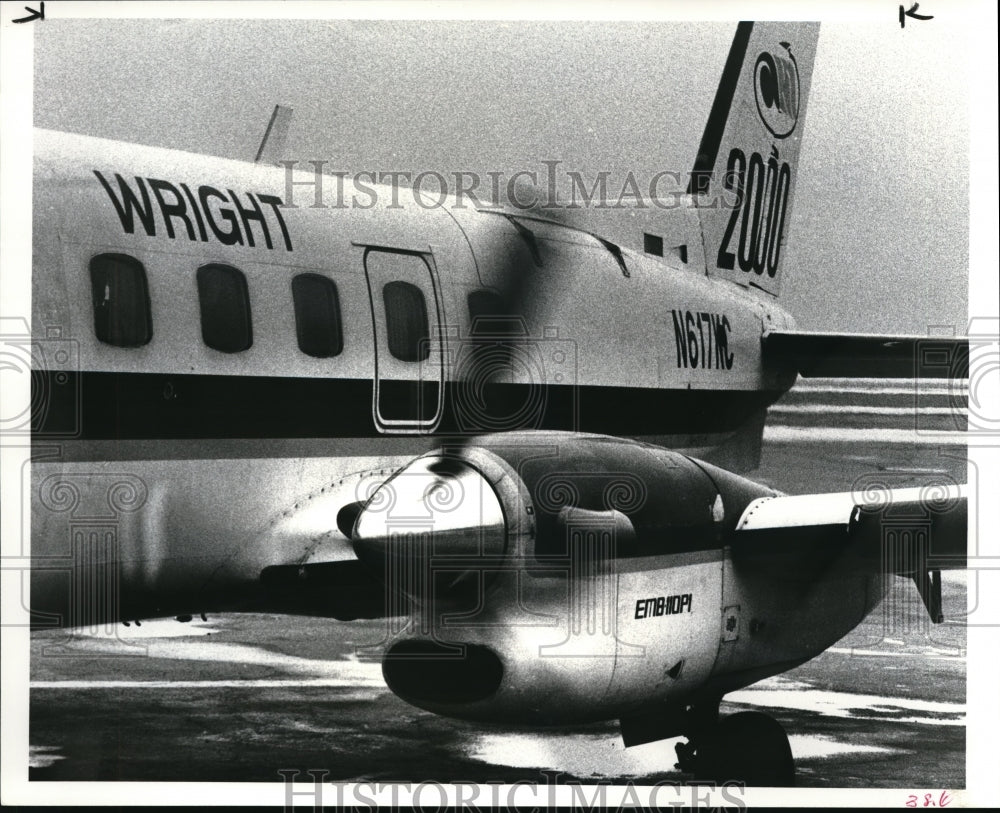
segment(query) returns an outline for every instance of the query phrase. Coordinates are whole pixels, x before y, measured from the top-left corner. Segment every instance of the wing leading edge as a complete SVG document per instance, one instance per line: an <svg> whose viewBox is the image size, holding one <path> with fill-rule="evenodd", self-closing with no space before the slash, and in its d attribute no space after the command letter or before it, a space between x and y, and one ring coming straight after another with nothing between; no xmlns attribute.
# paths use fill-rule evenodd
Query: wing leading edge
<svg viewBox="0 0 1000 813"><path fill-rule="evenodd" d="M967 486L934 484L922 487L891 490L876 490L871 493L841 493L758 498L747 507L736 527L732 547L734 562L763 566L788 566L791 562L799 576L831 566L832 561L850 557L861 569L912 578L934 623L942 622L940 570L967 567Z"/></svg>

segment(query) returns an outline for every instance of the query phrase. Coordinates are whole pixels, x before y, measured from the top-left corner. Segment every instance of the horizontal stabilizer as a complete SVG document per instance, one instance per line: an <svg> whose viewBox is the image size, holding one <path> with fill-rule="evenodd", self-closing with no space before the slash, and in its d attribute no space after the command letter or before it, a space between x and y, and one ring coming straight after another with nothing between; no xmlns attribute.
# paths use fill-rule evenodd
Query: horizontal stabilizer
<svg viewBox="0 0 1000 813"><path fill-rule="evenodd" d="M969 355L969 339L962 337L901 336L867 334L773 331L763 337L763 357L766 367L793 370L803 377L896 378L939 378L968 379Z"/></svg>

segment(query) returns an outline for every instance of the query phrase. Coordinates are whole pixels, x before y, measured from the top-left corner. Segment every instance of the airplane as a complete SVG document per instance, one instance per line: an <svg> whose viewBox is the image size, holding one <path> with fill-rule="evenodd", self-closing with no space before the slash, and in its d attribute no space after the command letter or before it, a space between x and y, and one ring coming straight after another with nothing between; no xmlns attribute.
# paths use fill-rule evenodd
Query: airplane
<svg viewBox="0 0 1000 813"><path fill-rule="evenodd" d="M724 694L803 664L844 636L881 602L890 575L910 576L934 621L941 621L941 570L966 565L967 489L947 482L889 492L786 495L743 476L758 465L766 411L804 375L968 378L968 341L954 338L804 332L778 303L818 24L739 23L700 143L683 206L666 212L639 252L532 210L420 205L373 186L370 205L339 208L302 206L321 181L308 172L44 130L34 131L30 607L33 626L78 628L218 612L261 611L343 619L387 618L382 671L389 689L414 706L465 720L545 726L618 719L626 747L683 735L677 767L699 779L782 786L795 782L787 734L771 717L754 711L718 718Z"/></svg>

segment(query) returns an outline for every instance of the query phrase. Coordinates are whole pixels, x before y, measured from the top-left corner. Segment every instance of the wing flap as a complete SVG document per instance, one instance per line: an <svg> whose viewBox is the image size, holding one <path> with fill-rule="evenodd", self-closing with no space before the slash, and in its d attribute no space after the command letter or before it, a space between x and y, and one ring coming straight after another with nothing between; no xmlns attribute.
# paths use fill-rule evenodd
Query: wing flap
<svg viewBox="0 0 1000 813"><path fill-rule="evenodd" d="M951 378L956 379L968 378L969 343L966 337L942 337L789 331L772 331L763 337L763 358L766 366L793 370L803 377Z"/></svg>

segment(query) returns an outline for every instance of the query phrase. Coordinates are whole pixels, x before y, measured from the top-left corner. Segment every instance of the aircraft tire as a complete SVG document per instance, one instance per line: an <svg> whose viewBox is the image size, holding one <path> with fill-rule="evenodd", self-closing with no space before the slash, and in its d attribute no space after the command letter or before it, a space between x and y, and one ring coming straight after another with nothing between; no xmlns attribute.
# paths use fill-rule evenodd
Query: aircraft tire
<svg viewBox="0 0 1000 813"><path fill-rule="evenodd" d="M748 786L785 787L794 785L795 768L788 739L783 727L774 718L759 712L742 712L723 719L711 734L700 742L696 756L696 778L721 784L725 782L741 782Z"/></svg>

